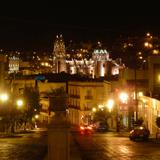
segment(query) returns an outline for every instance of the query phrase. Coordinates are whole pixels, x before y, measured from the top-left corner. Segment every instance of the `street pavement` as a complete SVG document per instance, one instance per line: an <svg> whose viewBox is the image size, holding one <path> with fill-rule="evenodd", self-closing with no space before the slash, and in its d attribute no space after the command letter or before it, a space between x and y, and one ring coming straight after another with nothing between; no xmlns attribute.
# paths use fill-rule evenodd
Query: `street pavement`
<svg viewBox="0 0 160 160"><path fill-rule="evenodd" d="M71 132L70 151L70 160L160 160L160 140L151 139L146 142L140 141L134 142L129 140L128 136L128 132L122 132L118 133L114 132L100 133L96 133L89 135L80 135L77 131ZM0 160L47 160L47 132L42 130L36 130L30 133L24 134L20 134L16 137L0 137Z"/></svg>
<svg viewBox="0 0 160 160"><path fill-rule="evenodd" d="M38 130L35 131L30 133L21 134L17 134L19 135L9 137L1 134L0 143L0 160L43 160L47 152L47 137L46 132L42 132Z"/></svg>
<svg viewBox="0 0 160 160"><path fill-rule="evenodd" d="M134 141L129 140L128 135L128 133L113 133L109 132L107 133L98 133L91 135L85 135L73 134L74 139L80 152L82 158L80 159L85 160L160 160L160 139L159 141L151 139L150 140L145 142L141 141L134 142Z"/></svg>

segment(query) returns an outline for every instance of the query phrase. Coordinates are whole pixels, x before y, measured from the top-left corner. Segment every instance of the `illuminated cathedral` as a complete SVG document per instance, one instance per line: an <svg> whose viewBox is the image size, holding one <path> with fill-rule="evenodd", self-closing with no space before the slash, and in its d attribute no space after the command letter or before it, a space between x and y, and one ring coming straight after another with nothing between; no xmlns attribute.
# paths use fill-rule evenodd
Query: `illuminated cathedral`
<svg viewBox="0 0 160 160"><path fill-rule="evenodd" d="M102 43L98 42L99 47L93 50L91 58L89 59L84 58L80 59L75 58L69 59L67 59L67 55L65 47L65 44L62 35L58 36L58 34L54 43L53 56L53 72L56 73L65 72L71 74L79 74L86 75L93 78L106 77L109 75L118 75L119 73L119 69L123 68L124 66L121 62L116 60L112 60L109 56L109 52L105 49L101 48L101 44Z"/></svg>

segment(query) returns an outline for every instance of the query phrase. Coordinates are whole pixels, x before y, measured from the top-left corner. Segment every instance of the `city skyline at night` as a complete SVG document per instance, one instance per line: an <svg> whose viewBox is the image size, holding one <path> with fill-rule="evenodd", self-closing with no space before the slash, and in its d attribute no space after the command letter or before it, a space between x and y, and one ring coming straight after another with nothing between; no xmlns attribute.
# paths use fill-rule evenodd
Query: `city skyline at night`
<svg viewBox="0 0 160 160"><path fill-rule="evenodd" d="M79 4L77 1L77 4L71 3L71 2L59 4L57 3L53 4L43 3L26 3L22 4L15 2L9 5L7 4L2 6L0 13L0 19L1 23L0 28L0 48L12 50L35 50L52 51L54 41L57 34L62 34L66 42L72 40L76 42L87 41L93 41L91 42L101 41L109 45L112 45L116 38L119 38L119 36L134 36L143 35L147 32L157 35L159 34L159 29L160 25L159 20L159 15L154 12L150 13L146 12L148 8L138 6L131 8L130 5L123 6L123 4L115 6L116 5L103 5L103 3L90 4L85 3Z"/></svg>

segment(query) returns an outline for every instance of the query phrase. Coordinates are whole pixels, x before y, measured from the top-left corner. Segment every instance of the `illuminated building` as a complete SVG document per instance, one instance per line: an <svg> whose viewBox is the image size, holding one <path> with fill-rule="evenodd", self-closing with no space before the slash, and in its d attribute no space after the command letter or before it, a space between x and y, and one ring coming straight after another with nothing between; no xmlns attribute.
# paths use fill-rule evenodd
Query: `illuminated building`
<svg viewBox="0 0 160 160"><path fill-rule="evenodd" d="M125 67L120 63L122 62L118 63L117 61L112 60L109 56L109 52L105 49L101 47L101 43L99 41L98 43L98 47L93 50L92 57L88 59L86 58L80 58L82 59L78 58L81 57L81 54L78 54L76 58L75 57L71 59L67 59L68 54L66 54L66 52L64 42L62 36L62 35L58 36L57 36L54 44L53 57L53 63L54 73L66 72L70 74L77 74L86 75L93 78L106 77L109 75L118 75L119 73L119 69L123 67Z"/></svg>
<svg viewBox="0 0 160 160"><path fill-rule="evenodd" d="M0 74L1 72L0 77L0 88L1 90L3 86L4 88L4 84L5 72L5 68L7 60L6 56L2 54L0 54Z"/></svg>
<svg viewBox="0 0 160 160"><path fill-rule="evenodd" d="M57 73L64 72L62 71L66 72L66 60L65 62L66 57L64 41L63 40L62 35L58 36L57 34L56 40L54 44L53 55L53 63L54 71Z"/></svg>
<svg viewBox="0 0 160 160"><path fill-rule="evenodd" d="M19 70L19 65L20 61L18 57L12 56L13 57L9 57L9 73L17 73Z"/></svg>

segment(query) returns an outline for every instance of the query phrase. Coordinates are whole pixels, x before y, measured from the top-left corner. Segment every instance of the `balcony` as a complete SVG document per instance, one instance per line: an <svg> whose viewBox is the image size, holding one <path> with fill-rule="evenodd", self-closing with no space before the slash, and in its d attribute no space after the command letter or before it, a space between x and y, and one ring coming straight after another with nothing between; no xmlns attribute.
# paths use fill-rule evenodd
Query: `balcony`
<svg viewBox="0 0 160 160"><path fill-rule="evenodd" d="M85 99L92 100L93 98L93 96L85 96Z"/></svg>
<svg viewBox="0 0 160 160"><path fill-rule="evenodd" d="M70 98L75 98L79 99L80 97L80 95L69 95Z"/></svg>
<svg viewBox="0 0 160 160"><path fill-rule="evenodd" d="M79 111L80 107L80 106L68 105L68 108L71 108L78 109Z"/></svg>

